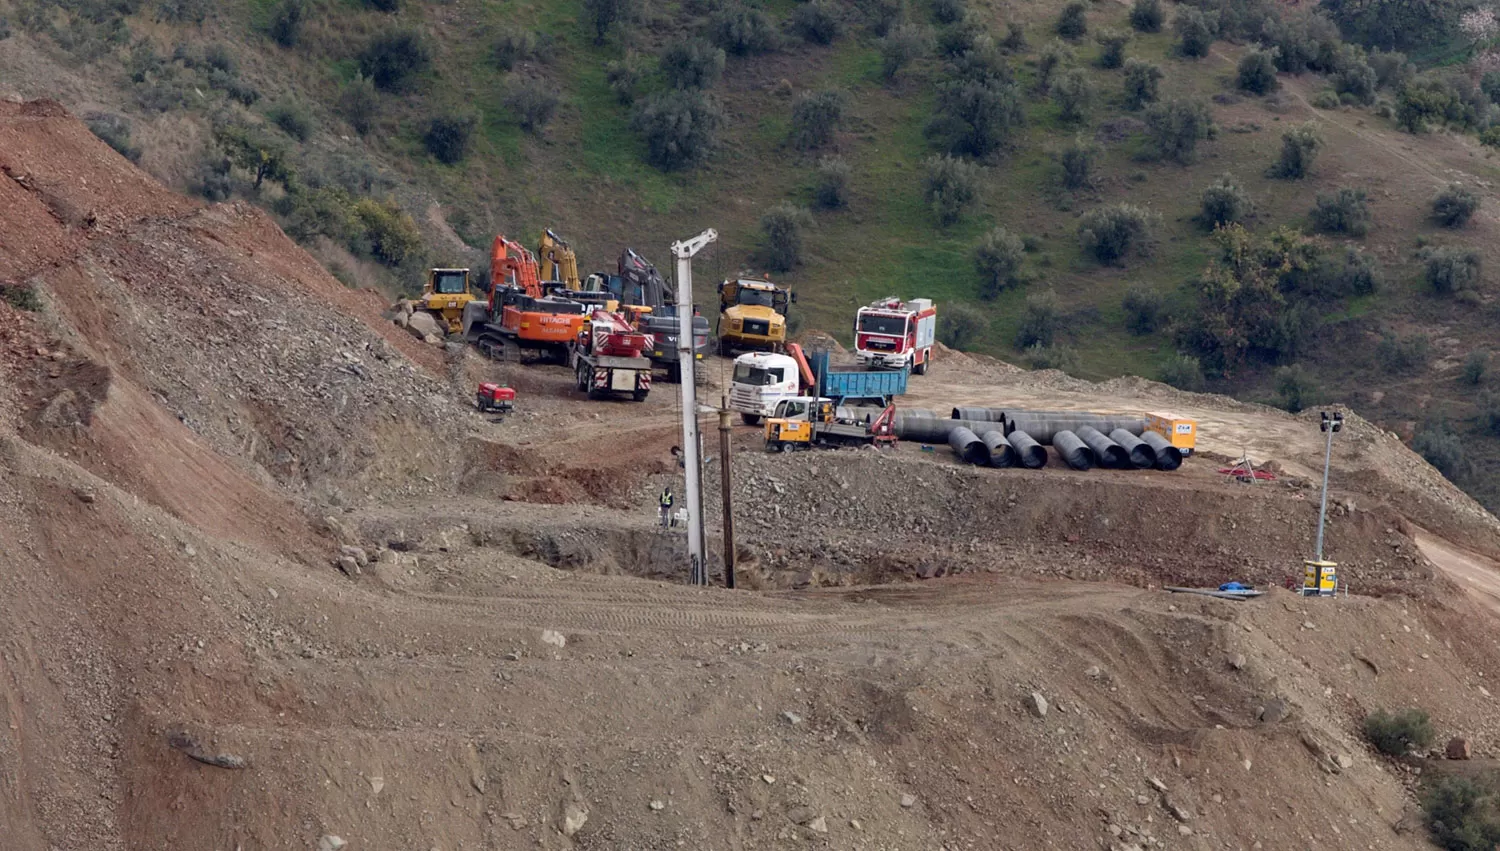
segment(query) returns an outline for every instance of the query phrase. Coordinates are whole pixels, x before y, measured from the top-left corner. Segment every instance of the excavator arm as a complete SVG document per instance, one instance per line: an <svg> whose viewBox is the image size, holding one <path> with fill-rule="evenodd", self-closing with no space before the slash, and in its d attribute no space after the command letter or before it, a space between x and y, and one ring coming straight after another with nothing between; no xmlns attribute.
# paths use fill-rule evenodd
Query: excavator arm
<svg viewBox="0 0 1500 851"><path fill-rule="evenodd" d="M492 245L490 275L490 303L493 310L501 291L507 288L516 289L533 298L542 298L537 259L524 246L501 235L497 235Z"/></svg>
<svg viewBox="0 0 1500 851"><path fill-rule="evenodd" d="M624 284L624 294L623 301L628 304L640 304L655 310L675 302L662 275L652 264L632 249L626 248L619 261L619 272Z"/></svg>
<svg viewBox="0 0 1500 851"><path fill-rule="evenodd" d="M545 229L538 248L537 255L541 264L541 277L546 280L561 282L565 290L574 291L581 289L582 284L578 270L576 254L567 242L550 229Z"/></svg>

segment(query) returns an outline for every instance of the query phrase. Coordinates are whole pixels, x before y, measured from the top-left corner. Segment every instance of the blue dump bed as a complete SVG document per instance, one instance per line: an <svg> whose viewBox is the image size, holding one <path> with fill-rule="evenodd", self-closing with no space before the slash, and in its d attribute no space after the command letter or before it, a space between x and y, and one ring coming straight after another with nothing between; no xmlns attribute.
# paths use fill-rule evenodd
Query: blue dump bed
<svg viewBox="0 0 1500 851"><path fill-rule="evenodd" d="M829 368L829 354L825 351L814 351L809 353L808 362L819 383L817 395L837 399L867 399L880 398L887 401L906 392L909 371L905 369L898 371L833 370Z"/></svg>

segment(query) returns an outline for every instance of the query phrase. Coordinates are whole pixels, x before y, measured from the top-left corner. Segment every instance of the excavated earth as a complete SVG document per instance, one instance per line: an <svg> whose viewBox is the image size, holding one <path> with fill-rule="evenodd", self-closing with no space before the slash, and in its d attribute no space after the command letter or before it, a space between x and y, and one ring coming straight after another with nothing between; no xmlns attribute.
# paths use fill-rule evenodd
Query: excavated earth
<svg viewBox="0 0 1500 851"><path fill-rule="evenodd" d="M0 103L0 286L35 293L39 309L0 308L0 844L8 849L734 849L1425 848L1417 785L1451 762L1379 757L1358 736L1366 712L1417 705L1488 760L1500 756L1500 713L1490 691L1500 674L1499 524L1388 435L1355 417L1336 443L1328 546L1353 594L1315 601L1280 590L1311 548L1322 443L1311 419L1131 380L1094 385L946 351L903 403L941 409L962 403L1125 411L1168 408L1200 419L1205 452L1177 472L983 470L958 464L944 446L766 455L753 428L730 435L739 589L686 587L682 532L656 528L655 493L678 480L676 387L662 383L644 404L582 401L563 367L490 364L459 346L429 347L387 321L380 297L342 287L250 205L205 206L163 190L52 102ZM497 379L518 388L521 410L500 420L468 405L476 381ZM1233 578L1274 589L1249 603L1167 594L1163 585L1213 585ZM1243 453L1278 472L1270 483L1244 485L1215 471ZM724 463L708 416L707 492L718 496ZM718 398L728 365L714 359L703 394ZM718 499L708 526L720 564Z"/></svg>

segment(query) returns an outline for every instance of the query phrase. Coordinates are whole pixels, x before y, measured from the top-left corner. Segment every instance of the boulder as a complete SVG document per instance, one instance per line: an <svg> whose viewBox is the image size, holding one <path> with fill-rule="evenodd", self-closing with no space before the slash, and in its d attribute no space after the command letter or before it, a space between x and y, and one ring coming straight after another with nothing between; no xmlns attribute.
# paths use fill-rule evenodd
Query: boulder
<svg viewBox="0 0 1500 851"><path fill-rule="evenodd" d="M430 336L440 338L443 334L443 329L438 321L432 314L424 312L416 312L411 314L407 324L407 330L419 339L424 339Z"/></svg>
<svg viewBox="0 0 1500 851"><path fill-rule="evenodd" d="M1454 737L1448 743L1446 749L1446 755L1448 759L1459 760L1467 760L1471 758L1472 754L1472 748L1471 743L1467 739L1460 737Z"/></svg>

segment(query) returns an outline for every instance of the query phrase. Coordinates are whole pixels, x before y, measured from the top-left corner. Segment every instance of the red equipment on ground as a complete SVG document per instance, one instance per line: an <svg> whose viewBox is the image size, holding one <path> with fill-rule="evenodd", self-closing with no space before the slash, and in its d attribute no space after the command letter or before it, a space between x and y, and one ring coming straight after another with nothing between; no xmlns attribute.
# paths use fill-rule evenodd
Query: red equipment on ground
<svg viewBox="0 0 1500 851"><path fill-rule="evenodd" d="M476 395L476 407L481 412L500 412L505 413L513 410L516 393L514 389L504 385L486 382L479 385Z"/></svg>

